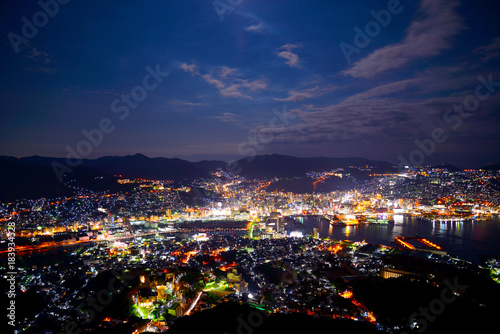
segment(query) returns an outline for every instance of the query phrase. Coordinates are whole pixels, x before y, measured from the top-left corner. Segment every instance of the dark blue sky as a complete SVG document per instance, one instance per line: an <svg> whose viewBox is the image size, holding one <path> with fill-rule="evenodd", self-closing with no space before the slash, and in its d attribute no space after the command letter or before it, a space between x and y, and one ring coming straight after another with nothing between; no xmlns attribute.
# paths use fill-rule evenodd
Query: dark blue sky
<svg viewBox="0 0 500 334"><path fill-rule="evenodd" d="M213 159L231 160L254 154L278 153L301 156L360 157L398 162L401 158L428 163L450 161L462 166L480 166L490 162L499 163L500 143L500 3L493 1L402 0L376 1L220 0L107 1L43 0L51 15L45 14L37 1L4 0L0 5L1 54L0 127L0 155L23 156L36 155L65 157L70 147L88 157L142 153L149 156L178 157L190 160ZM94 133L94 143L87 145L84 130ZM106 133L91 132L103 122ZM157 82L150 72L160 71Z"/></svg>

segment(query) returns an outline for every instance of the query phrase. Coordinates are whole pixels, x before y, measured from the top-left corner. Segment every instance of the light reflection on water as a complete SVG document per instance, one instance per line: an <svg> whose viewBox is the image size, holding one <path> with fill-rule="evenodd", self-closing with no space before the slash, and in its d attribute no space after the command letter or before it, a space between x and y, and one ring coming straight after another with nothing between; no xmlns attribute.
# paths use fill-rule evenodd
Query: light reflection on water
<svg viewBox="0 0 500 334"><path fill-rule="evenodd" d="M306 233L312 233L313 227L318 227L321 238L328 237L338 240L365 241L373 243L392 245L396 236L419 236L427 238L434 242L443 244L448 252L467 260L479 263L479 255L500 255L500 224L498 216L493 216L490 220L482 221L449 221L445 222L433 221L425 221L412 217L408 217L401 215L395 215L393 224L384 225L380 224L368 224L349 226L334 226L316 217L297 217L296 219L302 223Z"/></svg>
<svg viewBox="0 0 500 334"><path fill-rule="evenodd" d="M304 234L312 234L313 228L317 227L321 238L328 237L337 240L366 241L370 243L392 245L396 236L420 236L428 239L433 242L444 245L446 250L450 253L464 259L479 263L479 255L500 255L500 224L499 217L495 216L486 221L450 222L424 221L411 217L407 217L400 215L395 215L393 224L384 225L380 224L368 224L348 226L334 226L316 217L295 217L304 226ZM80 246L70 246L58 249L48 249L24 252L18 256L36 264L41 264L41 260L48 262L57 262L65 258ZM246 231L237 231L226 234L245 235Z"/></svg>

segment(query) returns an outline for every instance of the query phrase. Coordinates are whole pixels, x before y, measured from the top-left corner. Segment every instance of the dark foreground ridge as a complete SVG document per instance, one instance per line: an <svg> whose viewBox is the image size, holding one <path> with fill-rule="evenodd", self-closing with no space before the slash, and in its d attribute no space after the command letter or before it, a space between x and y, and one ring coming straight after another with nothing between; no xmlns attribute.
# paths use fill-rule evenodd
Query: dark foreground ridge
<svg viewBox="0 0 500 334"><path fill-rule="evenodd" d="M283 333L290 334L319 333L325 331L332 333L384 333L377 330L375 326L365 322L356 321L345 319L334 319L313 317L303 314L276 314L270 315L265 312L251 307L247 304L241 305L235 302L223 303L212 309L181 318L175 321L174 325L168 330L168 334L199 333L222 334L226 333L231 334L268 334Z"/></svg>

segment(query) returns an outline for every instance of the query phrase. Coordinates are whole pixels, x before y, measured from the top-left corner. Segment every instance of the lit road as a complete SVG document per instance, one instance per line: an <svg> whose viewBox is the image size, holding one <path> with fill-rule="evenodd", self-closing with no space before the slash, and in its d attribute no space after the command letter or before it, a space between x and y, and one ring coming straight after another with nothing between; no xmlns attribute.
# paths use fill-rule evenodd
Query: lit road
<svg viewBox="0 0 500 334"><path fill-rule="evenodd" d="M185 313L185 315L189 315L194 307L195 307L199 300L203 292L202 290L201 292L199 292L196 298L190 306L188 310Z"/></svg>

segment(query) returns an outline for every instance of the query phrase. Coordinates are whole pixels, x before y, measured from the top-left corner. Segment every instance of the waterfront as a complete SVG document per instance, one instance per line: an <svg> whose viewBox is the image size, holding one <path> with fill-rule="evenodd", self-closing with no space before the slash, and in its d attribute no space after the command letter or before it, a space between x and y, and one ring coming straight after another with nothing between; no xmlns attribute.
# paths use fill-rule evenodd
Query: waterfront
<svg viewBox="0 0 500 334"><path fill-rule="evenodd" d="M325 220L315 216L295 216L296 220L304 225L303 234L312 234L313 228L317 227L321 238L329 238L336 240L366 241L370 243L394 246L394 241L397 236L420 236L442 245L448 253L465 260L480 264L480 255L495 255L500 256L500 246L497 239L500 234L500 221L498 216L492 216L490 220L480 221L470 221L460 222L456 221L440 222L434 222L409 216L394 215L394 223L386 224L362 224L342 226L343 225L333 226ZM22 252L20 257L25 261L34 264L44 258L54 255L62 255L66 256L82 245L74 245L66 247L59 247L55 246L51 249ZM223 234L243 236L247 234L247 231L218 232L206 231L207 236L214 234ZM165 235L178 235L186 232L170 232ZM199 233L197 232L190 232L185 236ZM42 260L40 264L46 263Z"/></svg>
<svg viewBox="0 0 500 334"><path fill-rule="evenodd" d="M128 333L139 332L145 328L164 331L167 325L175 327L177 319L187 315L197 314L230 302L247 303L272 313L301 313L329 318L343 318L371 323L381 330L404 326L396 315L393 320L380 317L377 309L368 308L370 298L380 298L358 292L360 286L365 286L365 291L388 290L382 294L386 298L402 281L381 279L405 273L417 278L426 278L418 284L428 284L429 293L444 280L458 279L461 284L479 286L481 291L470 289L468 300L484 300L484 295L498 294L498 286L490 279L490 271L479 270L476 265L448 258L417 259L405 252L396 257L386 256L388 249L341 242L335 240L365 240L372 243L393 245L394 237L418 235L443 244L451 252L466 260L478 262L478 255L492 252L499 225L498 220L466 223L438 224L398 215L394 223L333 226L319 216L297 216L295 225L289 218L287 229L301 229L306 238L285 237L281 231L275 238L268 238L268 231L262 239L243 237L249 232L234 224L232 229L215 227L211 221L205 230L198 222L186 223L182 230L163 232L151 232L135 226L133 236L108 235L105 239L88 242L36 249L19 253L20 281L23 299L19 298L20 309L27 310L40 286L44 287L38 303L19 326L28 329L27 333L38 333L40 329L50 329L56 333L70 324L92 332L99 328L110 329L119 325L126 326ZM103 291L111 296L110 306L100 302L99 318L87 318L84 313L68 320L63 314L68 308L98 300L103 293L93 291ZM493 318L494 302L499 298L493 298L487 308L476 314L473 305L461 306L452 313L463 311L460 317L482 322ZM126 273L128 284L124 293L112 293L108 283L119 273ZM408 295L406 309L413 310L420 304L413 295ZM310 236L313 228L319 228L321 240ZM390 303L400 308L400 292ZM55 302L46 304L42 298L51 298ZM118 305L127 305L117 313ZM418 290L405 287L404 292ZM217 221L221 226L229 222ZM393 308L388 314L396 314Z"/></svg>
<svg viewBox="0 0 500 334"><path fill-rule="evenodd" d="M306 233L312 233L313 227L318 227L320 236L340 240L363 241L379 244L392 245L396 236L420 236L443 245L448 253L469 261L480 263L479 255L500 255L500 246L497 241L500 234L500 222L498 216L493 216L488 220L483 221L449 222L437 222L425 221L414 217L395 215L393 224L362 224L347 226L332 226L327 222L316 217L295 217L304 224Z"/></svg>

